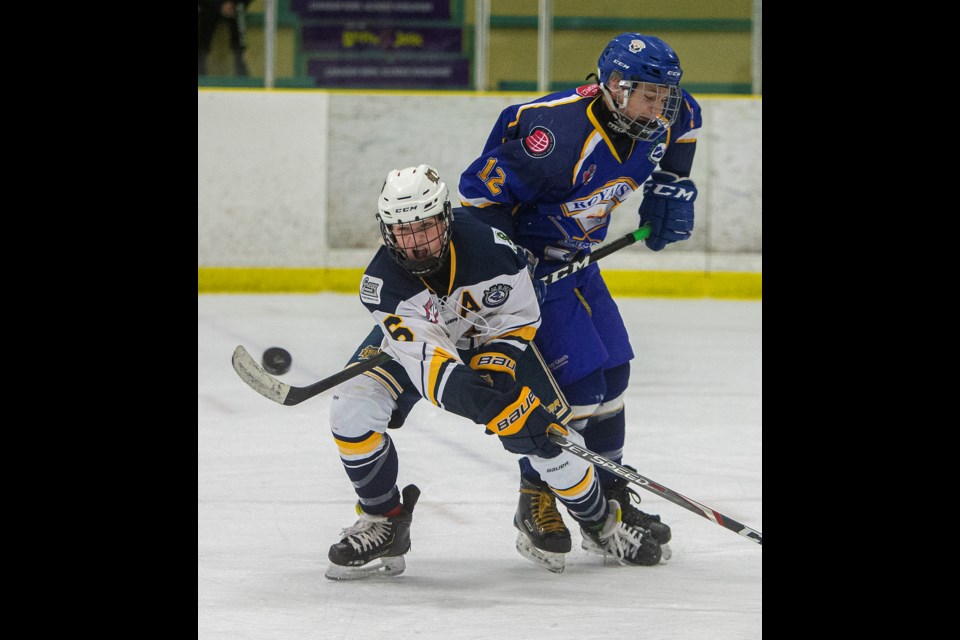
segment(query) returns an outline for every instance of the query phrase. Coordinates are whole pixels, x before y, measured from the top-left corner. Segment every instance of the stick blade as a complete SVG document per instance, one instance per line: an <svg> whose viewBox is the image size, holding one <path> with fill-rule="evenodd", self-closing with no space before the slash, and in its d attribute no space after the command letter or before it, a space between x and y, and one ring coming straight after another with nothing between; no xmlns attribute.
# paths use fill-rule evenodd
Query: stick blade
<svg viewBox="0 0 960 640"><path fill-rule="evenodd" d="M261 395L280 404L284 404L291 387L274 378L264 370L253 358L242 345L238 345L232 356L232 366L240 378L255 391Z"/></svg>

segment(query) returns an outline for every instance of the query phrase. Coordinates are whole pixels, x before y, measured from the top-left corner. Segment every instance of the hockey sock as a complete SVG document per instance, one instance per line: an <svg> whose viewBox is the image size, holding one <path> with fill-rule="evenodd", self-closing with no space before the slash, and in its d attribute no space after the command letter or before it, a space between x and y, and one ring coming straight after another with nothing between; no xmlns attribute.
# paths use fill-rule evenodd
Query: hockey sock
<svg viewBox="0 0 960 640"><path fill-rule="evenodd" d="M621 463L625 438L625 410L621 408L617 413L589 419L586 428L583 433L587 448L619 464ZM617 477L605 470L598 468L599 479L604 489L611 488Z"/></svg>
<svg viewBox="0 0 960 640"><path fill-rule="evenodd" d="M400 494L396 486L398 474L398 457L388 433L371 432L359 438L349 439L339 436L335 436L343 466L357 494L363 511L369 514L382 515L400 505ZM364 450L382 438L381 445L368 455Z"/></svg>

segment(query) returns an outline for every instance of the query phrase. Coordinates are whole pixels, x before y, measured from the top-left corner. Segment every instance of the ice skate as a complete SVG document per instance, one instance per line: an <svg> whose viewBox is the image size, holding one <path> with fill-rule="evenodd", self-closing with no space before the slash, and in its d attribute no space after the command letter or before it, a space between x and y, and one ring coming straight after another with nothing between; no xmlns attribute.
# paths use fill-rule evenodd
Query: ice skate
<svg viewBox="0 0 960 640"><path fill-rule="evenodd" d="M532 480L522 476L519 502L513 524L519 531L515 547L522 556L554 573L563 573L565 562L565 554L571 550L571 536L556 506L555 497L545 482Z"/></svg>
<svg viewBox="0 0 960 640"><path fill-rule="evenodd" d="M374 576L398 576L405 571L404 555L410 548L410 527L414 508L421 491L414 485L409 485L402 490L402 510L400 515L393 517L368 514L362 511L358 505L357 510L360 517L354 525L342 531L341 541L331 546L328 555L330 562L324 577L334 580L351 580L368 578Z"/></svg>
<svg viewBox="0 0 960 640"><path fill-rule="evenodd" d="M607 557L611 557L621 564L642 565L646 566L655 565L661 560L662 554L661 546L650 531L635 527L622 521L621 508L617 501L611 499L608 503L608 516L604 522L593 527L580 526L583 537L582 548L586 551Z"/></svg>
<svg viewBox="0 0 960 640"><path fill-rule="evenodd" d="M636 528L650 531L656 540L660 543L662 552L661 562L667 562L673 554L668 543L672 537L671 529L668 524L662 523L659 515L648 514L633 506L632 502L641 503L641 499L638 493L630 488L626 480L616 477L613 486L606 490L605 494L608 500L616 500L620 505L622 516L622 521ZM635 472L636 469L627 465L623 465L628 469Z"/></svg>

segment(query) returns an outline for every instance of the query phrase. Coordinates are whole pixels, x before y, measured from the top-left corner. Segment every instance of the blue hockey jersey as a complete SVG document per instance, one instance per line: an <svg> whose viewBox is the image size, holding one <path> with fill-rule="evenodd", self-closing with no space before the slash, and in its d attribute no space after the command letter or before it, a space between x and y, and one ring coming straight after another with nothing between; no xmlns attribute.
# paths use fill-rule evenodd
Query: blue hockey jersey
<svg viewBox="0 0 960 640"><path fill-rule="evenodd" d="M701 123L700 107L688 92L682 91L683 101L676 123L660 138L652 141L614 140L601 121L605 110L598 84L593 84L545 96L532 102L510 106L502 112L487 141L482 154L461 175L459 189L460 204L468 207L505 209L513 215L509 231L515 241L541 258L552 260L569 260L576 251L587 252L606 237L611 212L643 184L672 147L695 142ZM537 277L557 268L540 262ZM497 224L490 218L483 218L487 223Z"/></svg>

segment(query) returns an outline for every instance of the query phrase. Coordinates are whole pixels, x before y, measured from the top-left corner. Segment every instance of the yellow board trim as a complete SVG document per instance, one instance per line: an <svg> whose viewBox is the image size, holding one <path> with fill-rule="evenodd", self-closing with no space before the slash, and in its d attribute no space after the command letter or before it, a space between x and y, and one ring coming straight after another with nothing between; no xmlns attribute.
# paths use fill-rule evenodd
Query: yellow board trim
<svg viewBox="0 0 960 640"><path fill-rule="evenodd" d="M248 267L198 267L198 293L313 293L321 291L329 291L359 294L360 283L365 269L280 268Z"/></svg>
<svg viewBox="0 0 960 640"><path fill-rule="evenodd" d="M746 272L717 272L629 271L603 270L603 276L613 296L632 297L704 298L762 300L762 273ZM198 267L198 293L316 293L321 291L359 294L359 286L364 270L358 269Z"/></svg>

